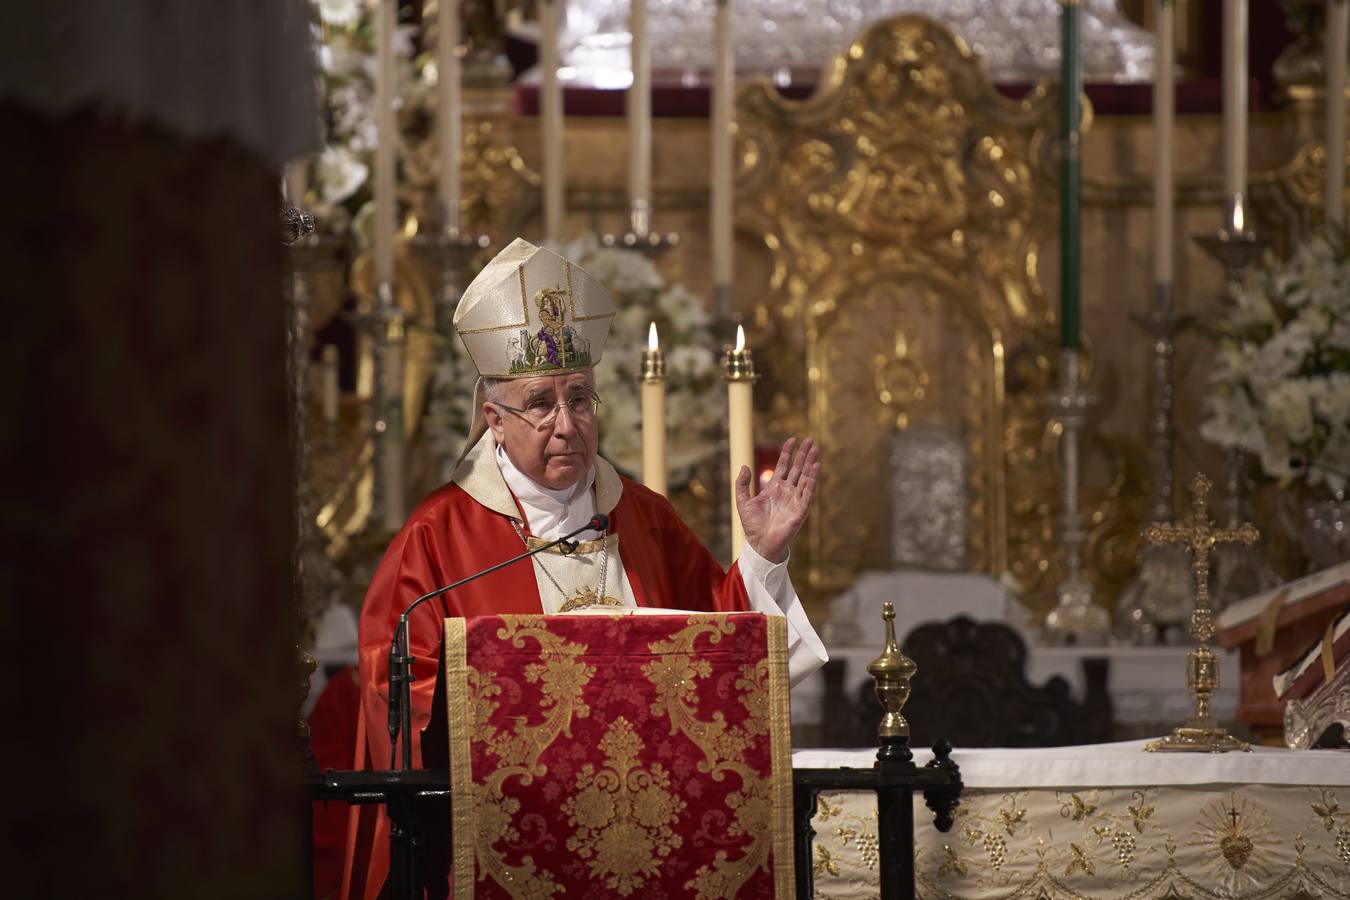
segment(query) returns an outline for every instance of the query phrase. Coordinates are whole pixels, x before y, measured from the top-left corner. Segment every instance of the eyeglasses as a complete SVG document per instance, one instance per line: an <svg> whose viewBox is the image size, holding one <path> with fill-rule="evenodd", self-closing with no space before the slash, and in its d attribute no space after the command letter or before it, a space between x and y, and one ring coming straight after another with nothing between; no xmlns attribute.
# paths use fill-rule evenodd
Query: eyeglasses
<svg viewBox="0 0 1350 900"><path fill-rule="evenodd" d="M518 408L500 402L492 401L496 407L515 413L523 418L536 428L543 429L553 425L560 410L566 408L575 422L588 423L596 418L601 400L596 394L578 394L561 403L552 403L545 399L536 399L524 408Z"/></svg>

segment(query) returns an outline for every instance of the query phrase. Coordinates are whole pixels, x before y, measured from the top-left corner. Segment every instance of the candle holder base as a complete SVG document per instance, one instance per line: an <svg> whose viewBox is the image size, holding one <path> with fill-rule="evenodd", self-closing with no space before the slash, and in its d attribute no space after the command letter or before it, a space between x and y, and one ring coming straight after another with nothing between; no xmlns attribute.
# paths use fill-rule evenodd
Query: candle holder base
<svg viewBox="0 0 1350 900"><path fill-rule="evenodd" d="M667 251L680 244L680 236L674 232L640 232L631 230L620 234L607 233L600 236L600 244L607 248L635 250L653 261L660 259Z"/></svg>
<svg viewBox="0 0 1350 900"><path fill-rule="evenodd" d="M434 284L438 285L442 294L448 291L461 292L466 285L464 276L476 256L491 246L491 238L487 233L467 232L451 229L438 229L433 231L420 233L410 239L409 244L414 255L431 274Z"/></svg>
<svg viewBox="0 0 1350 900"><path fill-rule="evenodd" d="M1249 744L1234 737L1225 730L1212 723L1189 723L1176 727L1171 734L1147 744L1145 748L1146 752L1197 752L1218 753L1238 751L1243 752L1250 752L1252 748Z"/></svg>
<svg viewBox="0 0 1350 900"><path fill-rule="evenodd" d="M1224 300L1228 303L1235 303L1243 287L1247 268L1262 255L1269 245L1269 241L1252 231L1238 231L1225 227L1212 234L1201 234L1194 237L1195 242L1225 268L1225 283Z"/></svg>

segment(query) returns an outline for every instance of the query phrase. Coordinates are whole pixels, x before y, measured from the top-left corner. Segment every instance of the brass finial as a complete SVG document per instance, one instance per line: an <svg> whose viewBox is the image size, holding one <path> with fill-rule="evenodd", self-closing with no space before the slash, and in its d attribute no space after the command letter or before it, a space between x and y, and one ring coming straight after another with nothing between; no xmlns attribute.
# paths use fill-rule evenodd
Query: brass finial
<svg viewBox="0 0 1350 900"><path fill-rule="evenodd" d="M881 763L908 761L911 757L908 746L909 726L901 711L910 696L911 682L918 666L901 652L896 639L894 622L895 614L893 601L886 601L883 606L884 634L885 643L881 655L868 664L867 671L874 678L876 695L885 710L878 729L878 735L881 746L877 758Z"/></svg>

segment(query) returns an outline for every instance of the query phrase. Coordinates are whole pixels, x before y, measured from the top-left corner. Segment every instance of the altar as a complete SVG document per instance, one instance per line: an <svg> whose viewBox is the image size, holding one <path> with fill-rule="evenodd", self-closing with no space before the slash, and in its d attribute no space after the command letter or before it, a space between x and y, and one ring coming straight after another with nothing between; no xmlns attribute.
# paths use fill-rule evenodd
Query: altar
<svg viewBox="0 0 1350 900"><path fill-rule="evenodd" d="M921 800L915 806L916 896L923 898L1104 898L1350 898L1350 809L1339 804L1350 799L1350 760L1340 751L1293 751L1267 747L1222 755L1145 753L1143 740L1099 745L1040 749L956 749L952 754L966 785L952 830L944 835L935 830ZM875 803L869 795L835 791L821 795L814 820L813 877L816 898L875 898L879 865ZM796 750L793 767L871 767L875 750ZM924 763L931 754L916 750L916 762Z"/></svg>

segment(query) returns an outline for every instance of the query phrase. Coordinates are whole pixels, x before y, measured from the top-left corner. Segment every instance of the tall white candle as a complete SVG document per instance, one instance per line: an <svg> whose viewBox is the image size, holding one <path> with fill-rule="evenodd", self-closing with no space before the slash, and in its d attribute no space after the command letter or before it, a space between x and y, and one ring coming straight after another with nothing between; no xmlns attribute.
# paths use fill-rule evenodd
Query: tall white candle
<svg viewBox="0 0 1350 900"><path fill-rule="evenodd" d="M734 59L731 35L730 0L717 0L715 23L715 48L712 104L711 167L712 171L711 230L714 287L718 315L729 316L731 291L734 281L733 211L734 205L733 146Z"/></svg>
<svg viewBox="0 0 1350 900"><path fill-rule="evenodd" d="M1173 136L1175 118L1174 21L1174 0L1154 0L1156 23L1156 71L1153 94L1155 171L1153 201L1154 229L1154 279L1156 284L1170 284L1173 280L1174 249L1173 245L1174 209Z"/></svg>
<svg viewBox="0 0 1350 900"><path fill-rule="evenodd" d="M753 362L745 343L744 326L738 326L736 345L727 363L728 410L729 480L731 499L731 556L733 560L739 557L745 538L735 499L735 485L742 468L749 467L751 476L749 489L751 495L758 493L753 454Z"/></svg>
<svg viewBox="0 0 1350 900"><path fill-rule="evenodd" d="M647 39L647 0L630 0L631 62L633 80L627 98L627 107L630 147L630 178L629 188L632 231L644 237L650 229L652 190L652 131L650 50Z"/></svg>
<svg viewBox="0 0 1350 900"><path fill-rule="evenodd" d="M320 387L322 418L326 424L335 425L338 419L339 407L339 351L337 345L327 344L322 348L320 368Z"/></svg>
<svg viewBox="0 0 1350 900"><path fill-rule="evenodd" d="M392 282L394 274L394 241L397 200L395 175L397 152L397 136L394 104L396 72L393 47L393 38L396 25L397 0L379 0L377 22L378 59L376 112L377 142L375 158L374 217L375 276L377 284Z"/></svg>
<svg viewBox="0 0 1350 900"><path fill-rule="evenodd" d="M439 195L447 228L457 232L460 228L462 121L462 69L460 53L460 0L439 0L437 60L438 76L438 128L440 168L439 177Z"/></svg>
<svg viewBox="0 0 1350 900"><path fill-rule="evenodd" d="M648 348L642 357L641 388L643 466L643 482L646 487L665 496L668 488L666 432L666 392L664 372L664 363L658 343L655 322L649 327Z"/></svg>
<svg viewBox="0 0 1350 900"><path fill-rule="evenodd" d="M1248 0L1224 0L1223 31L1223 155L1224 189L1227 198L1239 193L1246 195L1247 189L1248 92Z"/></svg>
<svg viewBox="0 0 1350 900"><path fill-rule="evenodd" d="M310 161L310 157L304 157L292 161L285 166L285 183L287 191L286 201L291 205L303 209L306 205L305 199L308 185L308 169Z"/></svg>
<svg viewBox="0 0 1350 900"><path fill-rule="evenodd" d="M1348 13L1347 0L1328 0L1326 36L1327 54L1326 68L1327 136L1328 164L1324 207L1327 220L1345 223L1345 172L1346 114L1345 95L1348 42Z"/></svg>
<svg viewBox="0 0 1350 900"><path fill-rule="evenodd" d="M558 76L559 25L564 0L539 0L538 8L540 21L539 63L541 70L540 107L544 229L544 241L555 242L561 240L563 219L565 215L565 187L563 129L563 98Z"/></svg>
<svg viewBox="0 0 1350 900"><path fill-rule="evenodd" d="M404 335L402 319L390 323L386 342L383 346L382 376L384 395L388 400L386 408L386 431L383 437L382 457L384 481L384 524L387 530L396 531L402 526L406 513L406 429L403 407L405 376Z"/></svg>

